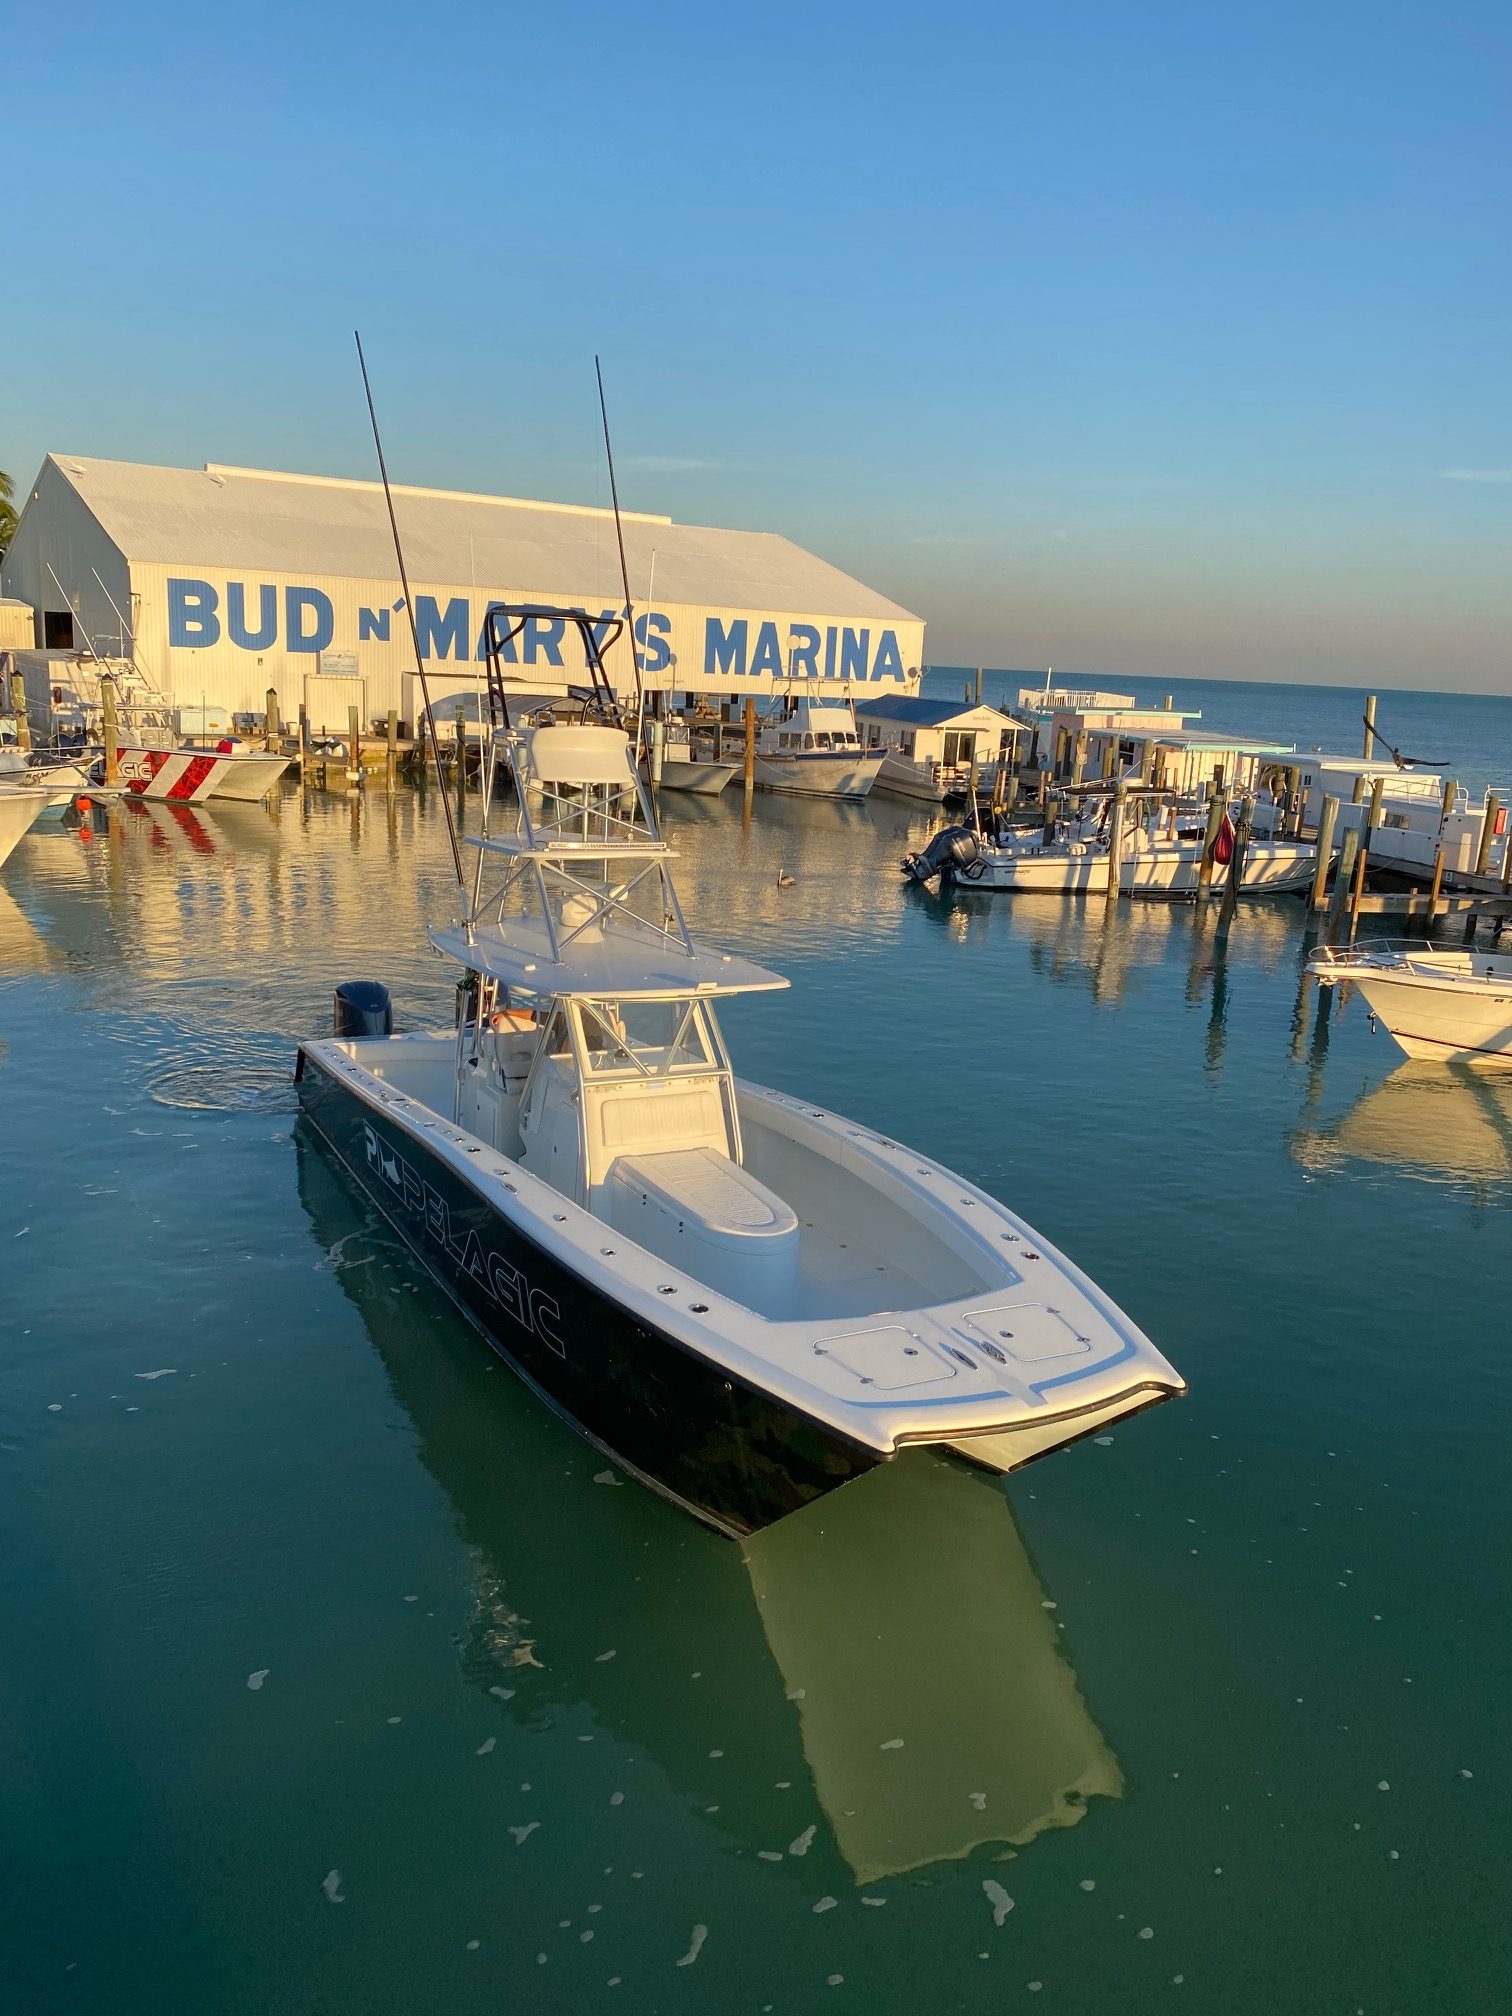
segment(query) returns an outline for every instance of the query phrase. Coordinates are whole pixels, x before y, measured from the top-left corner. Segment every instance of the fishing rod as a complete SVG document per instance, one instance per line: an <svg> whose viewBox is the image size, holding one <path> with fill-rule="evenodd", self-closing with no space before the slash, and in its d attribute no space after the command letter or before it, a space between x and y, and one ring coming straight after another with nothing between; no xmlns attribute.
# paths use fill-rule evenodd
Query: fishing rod
<svg viewBox="0 0 1512 2016"><path fill-rule="evenodd" d="M444 812L457 883L466 907L465 881L456 824L443 771L424 662L420 648L417 625L381 438L360 333L354 330L354 335L389 519L423 699L426 728ZM465 750L459 746L457 759L460 765L465 759Z"/></svg>
<svg viewBox="0 0 1512 2016"><path fill-rule="evenodd" d="M600 359L595 353L595 365L614 515L626 616L626 624L635 675L637 698L637 728L635 754L637 764L642 759L641 734L644 708L640 657L636 642L625 549Z"/></svg>

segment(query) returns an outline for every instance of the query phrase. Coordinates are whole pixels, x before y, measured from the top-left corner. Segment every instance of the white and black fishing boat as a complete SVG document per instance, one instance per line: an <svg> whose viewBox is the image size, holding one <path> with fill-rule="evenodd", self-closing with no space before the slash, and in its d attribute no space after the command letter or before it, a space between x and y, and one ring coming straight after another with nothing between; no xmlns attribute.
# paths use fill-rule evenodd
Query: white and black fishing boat
<svg viewBox="0 0 1512 2016"><path fill-rule="evenodd" d="M733 1074L714 1013L720 998L787 984L763 966L695 944L682 916L664 843L601 667L618 628L555 608L549 617L575 626L603 705L603 725L502 728L492 738L470 886L459 877L460 916L429 935L461 973L452 1028L392 1034L384 989L362 982L338 992L336 1036L302 1045L297 1075L303 1112L452 1298L528 1384L618 1464L724 1532L749 1533L919 1443L1003 1473L1184 1389L1180 1375L1092 1282L995 1199L889 1136ZM549 612L521 607L489 615L500 629ZM496 804L509 830L490 830Z"/></svg>

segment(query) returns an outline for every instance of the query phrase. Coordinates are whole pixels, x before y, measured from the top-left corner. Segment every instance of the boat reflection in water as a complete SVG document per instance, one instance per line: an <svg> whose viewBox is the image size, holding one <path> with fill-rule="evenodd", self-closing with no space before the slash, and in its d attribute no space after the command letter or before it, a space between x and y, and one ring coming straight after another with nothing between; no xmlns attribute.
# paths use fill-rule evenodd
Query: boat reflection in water
<svg viewBox="0 0 1512 2016"><path fill-rule="evenodd" d="M301 1200L416 1432L423 1461L447 1497L473 1558L473 1612L461 1639L465 1677L483 1691L511 1688L505 1712L533 1732L580 1715L651 1760L709 1823L754 1851L783 1849L813 1815L808 1783L838 1853L860 1884L1079 1822L1090 1798L1121 1796L1122 1771L1083 1701L1057 1624L1000 1481L918 1450L732 1547L686 1524L652 1494L627 1488L515 1381L495 1376L467 1326L429 1297L404 1294L417 1266L355 1197L327 1148L302 1124L296 1131ZM781 1864L797 1880L834 1863L816 1847L813 1857Z"/></svg>
<svg viewBox="0 0 1512 2016"><path fill-rule="evenodd" d="M1124 1783L1116 1760L1088 1712L1013 1512L1001 1485L938 1457L891 1467L746 1541L743 1549L767 1641L799 1715L805 1757L841 1854L861 1885L998 1842L1023 1845L1048 1829L1076 1824L1092 1796L1118 1797Z"/></svg>
<svg viewBox="0 0 1512 2016"><path fill-rule="evenodd" d="M1512 1181L1512 1079L1421 1059L1406 1062L1363 1094L1342 1116L1324 1125L1299 1130L1293 1137L1294 1158L1312 1173L1334 1173L1351 1161L1383 1165L1426 1180L1480 1189Z"/></svg>

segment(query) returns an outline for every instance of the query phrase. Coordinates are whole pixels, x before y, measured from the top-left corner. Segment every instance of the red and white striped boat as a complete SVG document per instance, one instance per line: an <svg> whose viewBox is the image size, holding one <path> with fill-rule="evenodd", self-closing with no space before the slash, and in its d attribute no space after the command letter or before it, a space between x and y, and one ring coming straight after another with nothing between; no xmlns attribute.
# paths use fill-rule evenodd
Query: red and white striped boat
<svg viewBox="0 0 1512 2016"><path fill-rule="evenodd" d="M256 802L267 797L290 763L281 755L250 749L227 739L212 748L186 744L171 748L155 748L125 743L119 749L118 776L121 786L132 795L181 803L201 802L210 798Z"/></svg>

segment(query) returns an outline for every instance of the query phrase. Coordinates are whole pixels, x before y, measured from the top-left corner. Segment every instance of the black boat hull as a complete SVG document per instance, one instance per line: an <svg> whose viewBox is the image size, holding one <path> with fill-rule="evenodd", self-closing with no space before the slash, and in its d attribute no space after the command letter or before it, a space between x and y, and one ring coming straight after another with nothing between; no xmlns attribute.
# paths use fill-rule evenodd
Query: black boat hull
<svg viewBox="0 0 1512 2016"><path fill-rule="evenodd" d="M296 1071L301 1111L358 1185L500 1356L563 1419L640 1480L731 1538L755 1532L876 1466L879 1456L726 1372L674 1337L644 1324L534 1241L421 1139L303 1050Z"/></svg>

